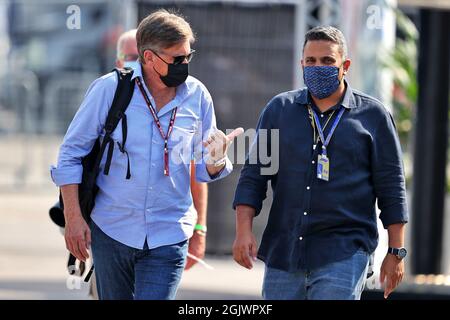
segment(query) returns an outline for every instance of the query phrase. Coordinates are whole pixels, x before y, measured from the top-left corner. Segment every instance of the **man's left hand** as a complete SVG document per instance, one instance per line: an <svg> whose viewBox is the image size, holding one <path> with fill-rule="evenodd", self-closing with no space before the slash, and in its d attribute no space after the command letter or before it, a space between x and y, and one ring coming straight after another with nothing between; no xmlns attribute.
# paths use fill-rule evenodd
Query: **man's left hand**
<svg viewBox="0 0 450 320"><path fill-rule="evenodd" d="M384 297L386 300L388 297L400 283L402 281L404 274L404 264L403 260L398 259L397 257L391 254L387 254L383 261L380 272L380 283L385 284Z"/></svg>
<svg viewBox="0 0 450 320"><path fill-rule="evenodd" d="M198 234L197 232L194 232L193 236L190 238L188 252L196 257L200 259L203 259L205 254L206 242L206 237ZM198 262L188 257L187 259L187 263L185 267L185 270L189 270L189 269Z"/></svg>

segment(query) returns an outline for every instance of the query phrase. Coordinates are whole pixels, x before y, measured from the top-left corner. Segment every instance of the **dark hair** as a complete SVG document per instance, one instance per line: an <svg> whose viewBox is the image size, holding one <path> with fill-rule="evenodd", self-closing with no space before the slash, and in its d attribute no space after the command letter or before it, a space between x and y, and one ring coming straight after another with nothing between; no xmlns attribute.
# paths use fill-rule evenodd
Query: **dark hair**
<svg viewBox="0 0 450 320"><path fill-rule="evenodd" d="M149 15L141 21L137 29L136 37L139 54L139 59L141 63L145 63L143 55L145 50L151 49L157 51L171 47L187 40L192 44L195 40L193 32L188 22L179 14L174 12L170 12L164 9L160 9Z"/></svg>
<svg viewBox="0 0 450 320"><path fill-rule="evenodd" d="M330 26L319 26L310 30L306 33L303 47L303 51L308 41L317 41L321 40L333 42L339 46L339 51L344 61L347 56L347 47L345 38L342 32L338 29L334 27Z"/></svg>

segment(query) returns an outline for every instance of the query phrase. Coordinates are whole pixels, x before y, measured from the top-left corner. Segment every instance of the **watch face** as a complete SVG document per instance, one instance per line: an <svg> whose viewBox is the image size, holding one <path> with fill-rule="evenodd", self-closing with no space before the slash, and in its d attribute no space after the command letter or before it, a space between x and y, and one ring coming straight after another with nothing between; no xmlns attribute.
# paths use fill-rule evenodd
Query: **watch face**
<svg viewBox="0 0 450 320"><path fill-rule="evenodd" d="M403 259L404 258L405 258L407 254L407 250L404 248L400 248L398 254L399 257Z"/></svg>

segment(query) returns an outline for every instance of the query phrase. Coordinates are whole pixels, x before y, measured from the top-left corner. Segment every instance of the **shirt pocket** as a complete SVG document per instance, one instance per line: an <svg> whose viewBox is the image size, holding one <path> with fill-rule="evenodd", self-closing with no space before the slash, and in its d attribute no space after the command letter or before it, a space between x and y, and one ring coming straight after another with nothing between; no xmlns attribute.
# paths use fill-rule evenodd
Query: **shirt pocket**
<svg viewBox="0 0 450 320"><path fill-rule="evenodd" d="M169 176L173 173L183 169L188 170L190 166L191 161L193 152L193 139L197 129L193 126L183 127L179 125L175 124L168 140L168 144L169 172ZM164 157L164 141L161 136L155 139L158 148L161 148Z"/></svg>
<svg viewBox="0 0 450 320"><path fill-rule="evenodd" d="M355 174L355 170L360 170L364 167L367 171L369 166L368 160L369 154L368 147L370 143L370 136L358 121L346 119L343 119L337 128L332 138L332 142L333 146L330 146L330 172L332 170L346 173L351 175Z"/></svg>

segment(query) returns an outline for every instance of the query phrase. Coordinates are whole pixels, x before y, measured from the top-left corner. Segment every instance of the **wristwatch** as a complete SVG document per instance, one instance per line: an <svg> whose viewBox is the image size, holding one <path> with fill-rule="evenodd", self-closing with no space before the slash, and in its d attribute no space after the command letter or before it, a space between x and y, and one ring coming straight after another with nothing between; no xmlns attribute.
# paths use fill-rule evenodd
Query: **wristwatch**
<svg viewBox="0 0 450 320"><path fill-rule="evenodd" d="M224 157L215 161L214 161L213 165L215 166L213 167L219 167L225 164L226 164L227 156L224 156Z"/></svg>
<svg viewBox="0 0 450 320"><path fill-rule="evenodd" d="M396 256L397 258L401 260L405 258L407 254L407 252L406 248L403 247L399 248L395 248L389 247L388 250L388 254L392 254Z"/></svg>

